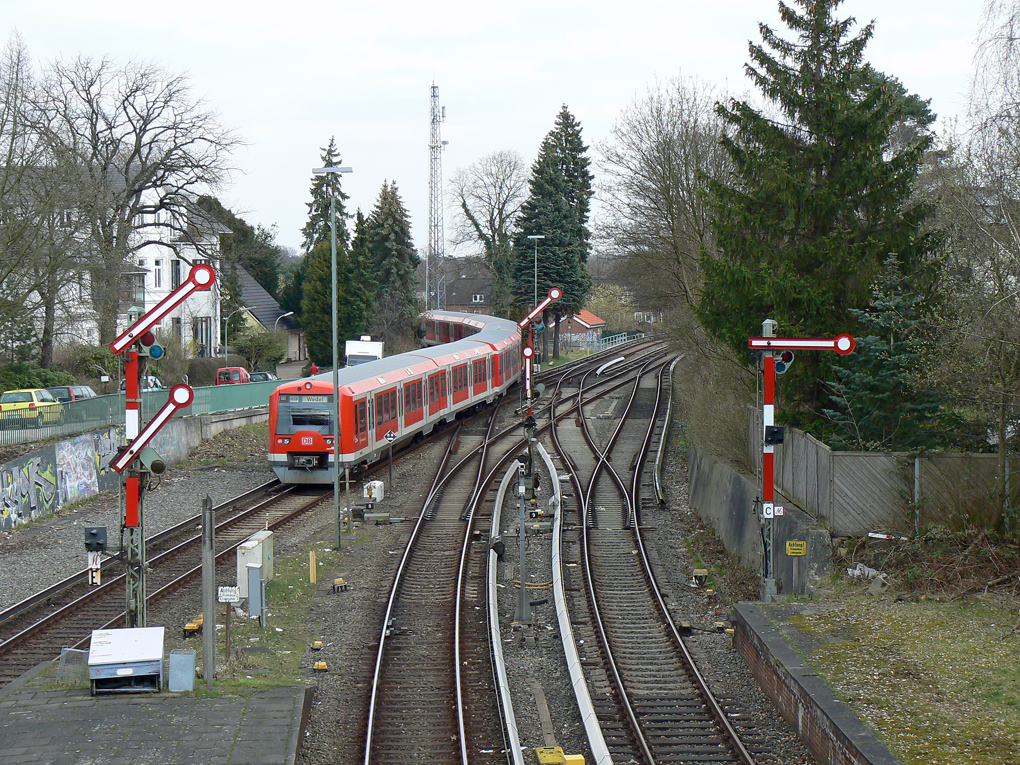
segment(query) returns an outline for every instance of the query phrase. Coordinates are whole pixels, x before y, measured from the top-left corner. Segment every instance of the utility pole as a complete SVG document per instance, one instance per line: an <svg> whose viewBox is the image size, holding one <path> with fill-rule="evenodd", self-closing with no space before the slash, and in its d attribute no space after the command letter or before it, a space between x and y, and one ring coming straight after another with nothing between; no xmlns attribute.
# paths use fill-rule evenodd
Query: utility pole
<svg viewBox="0 0 1020 765"><path fill-rule="evenodd" d="M446 288L444 268L445 239L443 217L442 170L442 149L448 142L441 139L441 125L445 120L445 108L439 105L438 88L433 82L431 89L430 175L429 188L429 242L426 263L426 287L425 310L432 308L441 310L446 308Z"/></svg>

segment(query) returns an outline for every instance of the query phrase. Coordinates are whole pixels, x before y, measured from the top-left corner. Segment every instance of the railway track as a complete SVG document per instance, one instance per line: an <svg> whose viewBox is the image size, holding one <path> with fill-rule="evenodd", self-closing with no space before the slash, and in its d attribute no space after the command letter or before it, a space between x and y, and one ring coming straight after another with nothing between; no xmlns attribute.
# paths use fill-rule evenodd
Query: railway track
<svg viewBox="0 0 1020 765"><path fill-rule="evenodd" d="M63 647L87 648L93 630L121 626L124 621L124 574L113 576L99 586L89 587L85 582L86 572L82 572L0 613L0 688L39 663L54 658ZM319 503L326 494L322 489L295 491L295 487L279 488L278 482L274 481L216 507L215 512L230 516L216 523L217 562L225 561L233 555L235 548L258 530L279 528ZM201 518L196 516L147 540L147 603L155 604L192 582L200 580ZM104 568L110 569L119 562L109 558ZM250 502L262 493L266 498Z"/></svg>
<svg viewBox="0 0 1020 765"><path fill-rule="evenodd" d="M518 422L494 434L498 411L493 409L486 420L467 423L451 442L398 566L379 640L365 728L364 763L442 762L505 763L506 736L494 684L485 605L484 577L497 476L524 447ZM593 359L580 370L560 371L559 381L582 375L605 363L605 359ZM597 387L611 390L620 381L606 377ZM616 374L627 373L622 365Z"/></svg>
<svg viewBox="0 0 1020 765"><path fill-rule="evenodd" d="M666 366L650 362L639 373L628 396L617 400L619 420L612 429L592 427L601 412L590 406L572 423L554 428L554 439L559 454L573 456L566 460L577 497L579 516L574 535L565 535L563 557L580 563L579 573L567 574L577 592L570 605L576 633L592 638L586 660L599 669L590 671L590 691L608 752L613 762L670 763L727 762L752 763L756 745L753 730L739 730L730 720L731 711L712 695L670 615L654 578L641 536L642 505L652 484L651 471L645 471L645 456L656 432ZM579 402L585 388L583 379L575 394Z"/></svg>

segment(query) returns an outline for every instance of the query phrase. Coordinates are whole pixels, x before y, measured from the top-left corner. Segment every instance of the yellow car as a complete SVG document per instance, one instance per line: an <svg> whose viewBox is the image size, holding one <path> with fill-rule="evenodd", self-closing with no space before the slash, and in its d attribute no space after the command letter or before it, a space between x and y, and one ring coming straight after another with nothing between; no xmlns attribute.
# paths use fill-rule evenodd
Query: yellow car
<svg viewBox="0 0 1020 765"><path fill-rule="evenodd" d="M63 421L63 406L50 392L42 388L7 391L0 395L0 425L7 427L26 427L31 426L42 427L48 424L57 424Z"/></svg>

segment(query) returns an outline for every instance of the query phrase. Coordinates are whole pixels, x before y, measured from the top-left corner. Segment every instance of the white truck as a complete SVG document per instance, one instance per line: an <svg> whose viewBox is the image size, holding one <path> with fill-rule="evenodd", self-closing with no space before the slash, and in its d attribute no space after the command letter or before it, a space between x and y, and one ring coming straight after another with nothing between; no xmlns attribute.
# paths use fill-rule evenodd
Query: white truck
<svg viewBox="0 0 1020 765"><path fill-rule="evenodd" d="M354 366L383 358L384 353L383 349L384 343L380 341L372 341L370 336L362 336L360 340L347 340L345 346L346 367Z"/></svg>

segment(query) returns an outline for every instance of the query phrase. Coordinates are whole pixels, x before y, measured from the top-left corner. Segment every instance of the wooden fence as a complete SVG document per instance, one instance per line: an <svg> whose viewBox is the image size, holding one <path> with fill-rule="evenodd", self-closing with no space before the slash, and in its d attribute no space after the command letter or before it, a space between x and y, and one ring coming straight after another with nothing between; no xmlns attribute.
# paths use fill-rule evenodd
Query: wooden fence
<svg viewBox="0 0 1020 765"><path fill-rule="evenodd" d="M993 454L917 454L906 452L836 452L808 434L787 426L783 444L775 448L775 483L777 488L806 512L825 524L834 536L860 536L869 532L906 534L934 523L958 530L971 526L986 527L996 523L1003 512L997 501L998 456ZM762 443L761 410L751 409L747 442L749 460L761 471ZM1020 482L1010 476L1008 460L1004 480L1009 488L1012 508L1020 504Z"/></svg>

